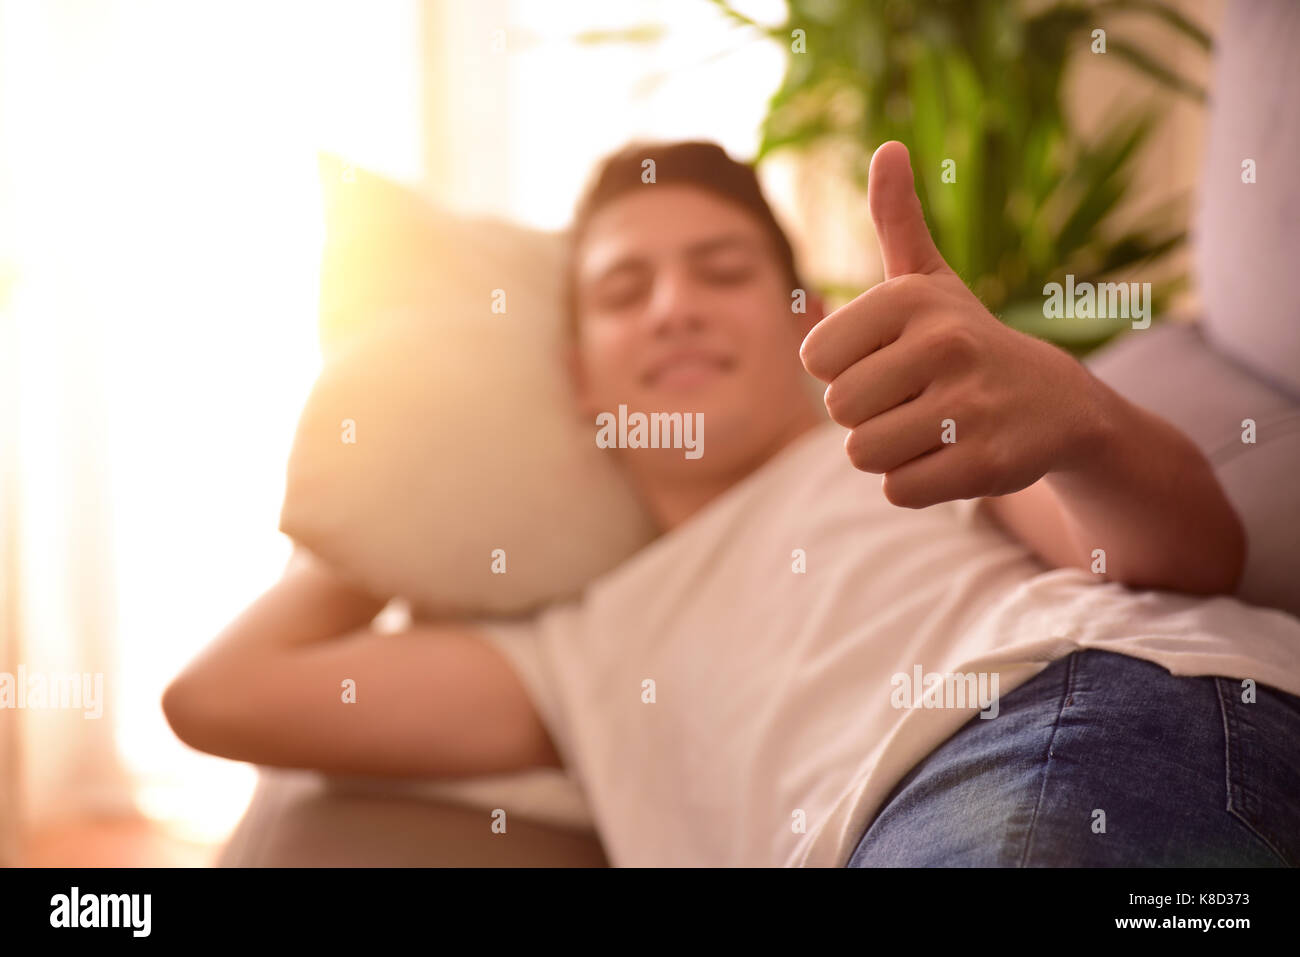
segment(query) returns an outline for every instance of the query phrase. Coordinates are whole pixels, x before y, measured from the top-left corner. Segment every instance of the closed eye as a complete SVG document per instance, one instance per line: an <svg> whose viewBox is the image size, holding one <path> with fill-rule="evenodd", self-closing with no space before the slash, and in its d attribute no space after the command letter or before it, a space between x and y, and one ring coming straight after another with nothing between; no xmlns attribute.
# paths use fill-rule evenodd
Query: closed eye
<svg viewBox="0 0 1300 957"><path fill-rule="evenodd" d="M721 267L705 267L699 270L701 277L707 282L725 285L731 285L743 283L751 278L754 270L746 264L741 266Z"/></svg>
<svg viewBox="0 0 1300 957"><path fill-rule="evenodd" d="M614 310L625 308L641 300L649 291L651 278L648 270L633 266L619 267L601 278L590 291L590 304L597 309Z"/></svg>
<svg viewBox="0 0 1300 957"><path fill-rule="evenodd" d="M755 272L755 256L750 244L730 239L725 239L692 251L690 261L696 276L704 282L721 285L736 285L751 279Z"/></svg>

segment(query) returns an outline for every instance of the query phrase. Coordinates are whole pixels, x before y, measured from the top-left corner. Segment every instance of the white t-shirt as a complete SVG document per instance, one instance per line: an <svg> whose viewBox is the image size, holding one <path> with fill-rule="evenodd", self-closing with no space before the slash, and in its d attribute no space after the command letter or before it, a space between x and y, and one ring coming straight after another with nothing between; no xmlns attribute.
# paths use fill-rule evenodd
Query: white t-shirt
<svg viewBox="0 0 1300 957"><path fill-rule="evenodd" d="M959 682L940 688L926 674L974 674L969 690L1005 695L1057 659L1081 648L1107 649L1155 662L1175 674L1250 678L1300 695L1300 619L1224 597L1209 599L1102 583L1083 569L1049 569L966 500L917 510L895 507L883 496L880 478L854 469L843 450L844 429L828 423L806 433L690 519L590 585L581 599L554 605L529 621L486 621L482 631L515 665L587 804L614 866L843 866L884 798L909 770L982 709L979 697L958 698Z"/></svg>

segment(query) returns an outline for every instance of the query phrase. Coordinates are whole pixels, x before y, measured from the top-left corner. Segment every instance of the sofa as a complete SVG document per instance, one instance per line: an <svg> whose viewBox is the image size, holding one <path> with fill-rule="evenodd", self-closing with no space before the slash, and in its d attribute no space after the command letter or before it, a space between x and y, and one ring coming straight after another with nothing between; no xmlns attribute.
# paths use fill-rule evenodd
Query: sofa
<svg viewBox="0 0 1300 957"><path fill-rule="evenodd" d="M1247 527L1251 545L1238 598L1300 616L1300 289L1290 274L1300 259L1300 191L1291 182L1300 145L1300 73L1289 45L1300 36L1300 6L1285 0L1255 0L1229 5L1217 36L1209 130L1193 239L1201 304L1197 314L1127 331L1085 360L1089 368L1118 392L1181 428L1205 453ZM560 771L535 771L489 780L446 782L399 782L330 777L307 771L262 768L251 804L219 859L219 866L602 866L607 862L576 784ZM524 818L512 813L505 834L493 830L490 810L507 793L511 807L530 809ZM1254 182L1242 175L1246 159L1253 161Z"/></svg>

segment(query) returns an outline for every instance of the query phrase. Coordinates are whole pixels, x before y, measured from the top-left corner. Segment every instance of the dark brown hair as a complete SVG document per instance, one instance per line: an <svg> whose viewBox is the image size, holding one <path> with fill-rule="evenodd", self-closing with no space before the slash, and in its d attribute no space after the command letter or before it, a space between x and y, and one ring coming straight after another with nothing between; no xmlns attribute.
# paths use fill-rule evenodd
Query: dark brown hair
<svg viewBox="0 0 1300 957"><path fill-rule="evenodd" d="M733 159L716 143L704 141L638 142L631 143L602 160L593 173L578 203L568 232L563 295L569 333L575 334L578 327L577 255L591 218L606 205L631 190L648 188L642 178L645 160L654 160L655 183L675 183L696 186L741 207L757 219L769 237L773 251L793 289L805 287L800 278L791 244L763 194L753 166Z"/></svg>

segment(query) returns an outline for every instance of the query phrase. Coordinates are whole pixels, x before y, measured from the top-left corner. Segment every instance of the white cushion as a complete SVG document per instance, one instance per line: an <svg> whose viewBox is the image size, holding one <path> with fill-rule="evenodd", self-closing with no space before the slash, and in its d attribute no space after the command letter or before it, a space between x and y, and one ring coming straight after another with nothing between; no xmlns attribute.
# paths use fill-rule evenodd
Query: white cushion
<svg viewBox="0 0 1300 957"><path fill-rule="evenodd" d="M495 221L464 220L433 209L415 194L356 171L341 185L326 162L328 244L321 307L327 362L302 412L289 463L279 529L376 595L406 599L416 617L516 614L570 594L647 543L651 525L623 476L595 444L595 423L578 416L564 365L559 289L562 250L558 236ZM504 295L505 314L492 312L495 289ZM494 553L504 556L505 574L493 573ZM355 443L344 442L348 421L355 424Z"/></svg>

